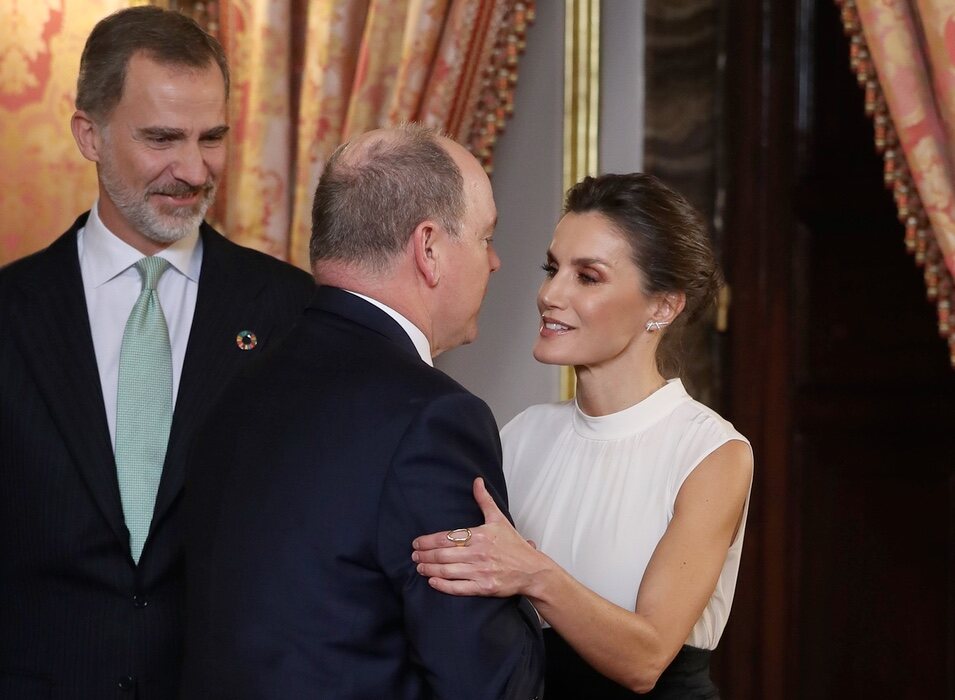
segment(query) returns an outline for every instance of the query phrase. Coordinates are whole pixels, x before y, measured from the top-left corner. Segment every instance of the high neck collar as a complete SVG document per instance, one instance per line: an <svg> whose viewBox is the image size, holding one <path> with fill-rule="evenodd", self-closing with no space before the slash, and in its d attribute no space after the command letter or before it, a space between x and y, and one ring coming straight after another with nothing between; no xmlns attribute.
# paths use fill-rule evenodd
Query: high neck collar
<svg viewBox="0 0 955 700"><path fill-rule="evenodd" d="M573 427L579 435L588 439L605 440L619 439L642 431L666 416L679 404L689 398L680 379L676 378L667 381L665 385L634 405L617 412L602 416L590 416L584 413L575 401L574 406Z"/></svg>

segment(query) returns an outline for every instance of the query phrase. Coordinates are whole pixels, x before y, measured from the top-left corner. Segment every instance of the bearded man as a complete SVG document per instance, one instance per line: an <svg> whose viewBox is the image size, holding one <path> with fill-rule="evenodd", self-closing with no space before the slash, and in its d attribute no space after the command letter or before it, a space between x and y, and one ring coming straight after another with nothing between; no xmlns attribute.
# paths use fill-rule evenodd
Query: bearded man
<svg viewBox="0 0 955 700"><path fill-rule="evenodd" d="M294 324L315 287L309 275L262 254L232 244L203 222L225 165L229 74L222 47L186 16L145 5L116 12L94 27L82 54L72 132L82 155L97 165L99 199L49 248L0 270L0 325L6 334L0 353L0 698L176 698L182 652L184 580L180 505L185 457L199 423L225 383Z"/></svg>

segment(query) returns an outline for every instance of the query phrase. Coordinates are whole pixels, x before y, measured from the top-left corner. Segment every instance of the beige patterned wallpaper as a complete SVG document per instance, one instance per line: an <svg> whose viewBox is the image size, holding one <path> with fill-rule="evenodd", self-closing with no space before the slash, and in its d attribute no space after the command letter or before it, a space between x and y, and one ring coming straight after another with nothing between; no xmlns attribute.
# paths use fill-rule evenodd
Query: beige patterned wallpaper
<svg viewBox="0 0 955 700"><path fill-rule="evenodd" d="M0 0L0 85L0 211L4 220L0 230L0 265L43 247L66 229L79 213L89 208L96 195L95 167L80 156L70 132L70 118L74 109L75 83L80 55L88 33L99 18L130 3L117 0Z"/></svg>

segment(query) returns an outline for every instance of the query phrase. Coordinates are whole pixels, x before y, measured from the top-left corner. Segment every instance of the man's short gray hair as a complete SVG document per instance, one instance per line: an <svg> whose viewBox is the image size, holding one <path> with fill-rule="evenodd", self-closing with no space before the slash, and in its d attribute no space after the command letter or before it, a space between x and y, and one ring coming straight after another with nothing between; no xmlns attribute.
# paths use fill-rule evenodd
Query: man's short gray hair
<svg viewBox="0 0 955 700"><path fill-rule="evenodd" d="M439 142L438 131L410 122L365 143L341 145L329 159L317 188L313 202L310 262L333 260L356 264L379 271L405 248L414 229L425 220L435 220L455 237L465 210L462 174L454 160Z"/></svg>
<svg viewBox="0 0 955 700"><path fill-rule="evenodd" d="M77 85L76 108L103 122L122 99L129 62L133 55L141 53L156 63L170 66L203 69L211 65L217 65L223 77L226 98L229 94L230 76L225 53L219 42L200 28L196 22L181 13L149 5L143 5L122 9L99 21L90 33L81 56Z"/></svg>

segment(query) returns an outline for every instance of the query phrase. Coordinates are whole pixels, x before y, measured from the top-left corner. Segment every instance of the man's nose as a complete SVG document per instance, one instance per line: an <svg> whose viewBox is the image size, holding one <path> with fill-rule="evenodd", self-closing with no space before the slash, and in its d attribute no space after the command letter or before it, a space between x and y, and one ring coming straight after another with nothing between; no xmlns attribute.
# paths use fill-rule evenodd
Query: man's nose
<svg viewBox="0 0 955 700"><path fill-rule="evenodd" d="M497 271L501 266L501 260L496 251L492 246L489 251L489 257L490 269L492 273Z"/></svg>
<svg viewBox="0 0 955 700"><path fill-rule="evenodd" d="M209 180L210 168L206 162L205 157L199 144L187 143L179 150L178 158L172 170L173 177L195 187L199 187L205 184Z"/></svg>

